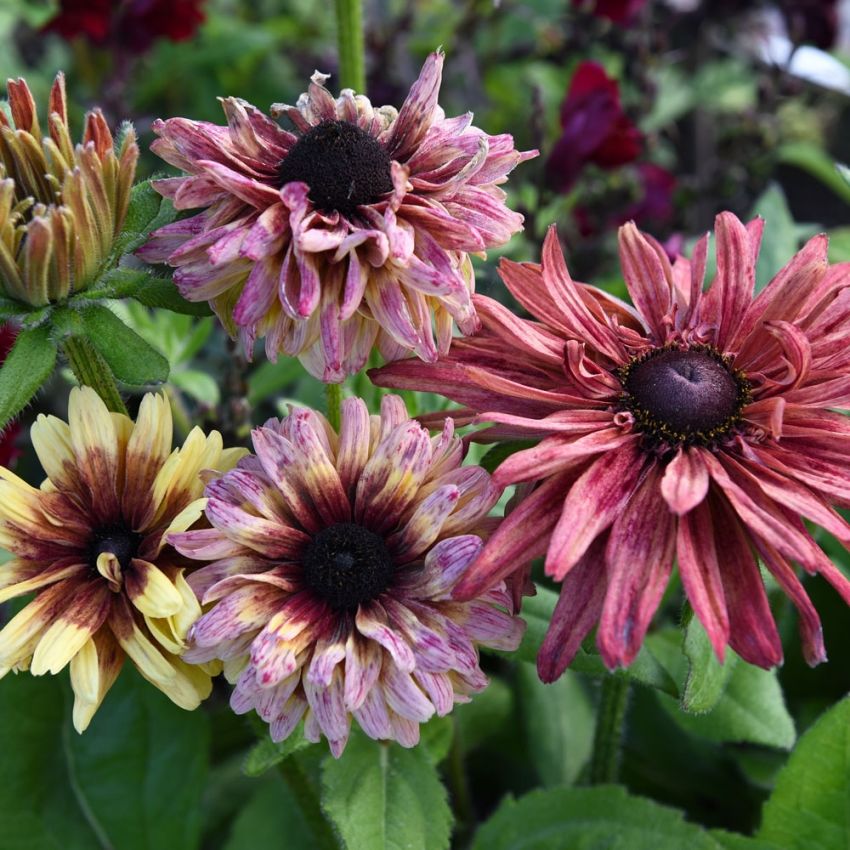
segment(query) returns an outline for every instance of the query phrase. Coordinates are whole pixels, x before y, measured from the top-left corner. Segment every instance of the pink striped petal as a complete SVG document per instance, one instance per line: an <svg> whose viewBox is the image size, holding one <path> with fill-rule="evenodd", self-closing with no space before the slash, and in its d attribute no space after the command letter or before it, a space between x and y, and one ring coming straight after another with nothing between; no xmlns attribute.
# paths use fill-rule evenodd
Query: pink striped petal
<svg viewBox="0 0 850 850"><path fill-rule="evenodd" d="M666 467L660 486L661 493L672 512L679 515L687 513L704 500L708 492L709 475L699 449L680 447L672 461Z"/></svg>

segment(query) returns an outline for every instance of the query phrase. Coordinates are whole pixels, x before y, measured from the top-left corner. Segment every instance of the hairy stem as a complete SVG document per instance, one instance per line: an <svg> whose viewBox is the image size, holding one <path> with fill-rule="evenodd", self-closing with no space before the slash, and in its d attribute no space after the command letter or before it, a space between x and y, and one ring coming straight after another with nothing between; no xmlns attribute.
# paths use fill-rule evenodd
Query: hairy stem
<svg viewBox="0 0 850 850"><path fill-rule="evenodd" d="M326 384L326 394L327 412L328 420L335 431L339 432L341 419L342 386L338 384Z"/></svg>
<svg viewBox="0 0 850 850"><path fill-rule="evenodd" d="M351 88L360 93L365 93L364 38L362 20L362 0L335 0L338 36L340 83L343 88Z"/></svg>
<svg viewBox="0 0 850 850"><path fill-rule="evenodd" d="M65 355L74 374L80 384L93 388L104 402L110 411L127 415L128 412L121 397L114 375L105 361L87 337L74 335L67 338L63 344Z"/></svg>
<svg viewBox="0 0 850 850"><path fill-rule="evenodd" d="M590 767L590 784L601 784L617 782L619 774L624 719L629 695L629 683L625 678L609 675L603 680L597 717L597 721Z"/></svg>

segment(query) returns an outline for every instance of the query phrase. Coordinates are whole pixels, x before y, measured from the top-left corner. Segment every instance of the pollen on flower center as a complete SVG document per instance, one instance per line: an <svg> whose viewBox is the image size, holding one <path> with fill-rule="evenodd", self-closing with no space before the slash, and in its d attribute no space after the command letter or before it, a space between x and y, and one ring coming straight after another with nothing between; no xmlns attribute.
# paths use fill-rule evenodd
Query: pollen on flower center
<svg viewBox="0 0 850 850"><path fill-rule="evenodd" d="M750 398L750 386L743 374L732 370L726 358L709 346L698 346L687 349L669 348L657 349L636 357L620 371L620 378L624 388L623 405L633 413L638 428L656 440L669 443L708 444L729 433L740 420L741 411Z"/></svg>
<svg viewBox="0 0 850 850"><path fill-rule="evenodd" d="M393 572L393 561L382 538L378 535L359 525L351 523L337 523L318 532L307 546L303 555L304 580L307 585L333 608L353 610L360 604L372 600L385 590L389 583Z"/></svg>
<svg viewBox="0 0 850 850"><path fill-rule="evenodd" d="M316 207L325 212L337 211L346 216L354 214L359 206L374 203L393 188L390 157L382 145L371 135L351 122L327 120L314 127L302 136L281 162L279 170L281 185L296 181L305 182L310 188L309 197Z"/></svg>
<svg viewBox="0 0 850 850"><path fill-rule="evenodd" d="M99 555L106 552L112 553L116 558L123 572L127 569L132 559L136 556L142 537L143 536L120 525L95 531L89 545L89 561L92 567L96 569Z"/></svg>

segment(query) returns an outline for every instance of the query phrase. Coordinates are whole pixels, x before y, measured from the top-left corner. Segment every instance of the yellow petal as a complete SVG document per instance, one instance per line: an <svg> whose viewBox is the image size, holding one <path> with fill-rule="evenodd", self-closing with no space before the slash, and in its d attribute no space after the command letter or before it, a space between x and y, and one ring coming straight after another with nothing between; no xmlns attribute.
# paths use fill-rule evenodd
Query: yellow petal
<svg viewBox="0 0 850 850"><path fill-rule="evenodd" d="M168 617L178 613L183 605L183 598L170 579L157 566L141 559L133 559L124 576L124 587L132 603L142 614L152 617Z"/></svg>
<svg viewBox="0 0 850 850"><path fill-rule="evenodd" d="M108 630L101 630L89 640L71 661L70 668L71 683L75 696L73 711L73 721L76 730L81 733L87 728L94 714L117 677L123 664L124 654Z"/></svg>
<svg viewBox="0 0 850 850"><path fill-rule="evenodd" d="M77 460L77 467L90 489L95 510L104 515L114 514L117 508L117 481L119 469L118 438L113 420L105 405L95 391L89 387L72 389L69 399L69 421L72 443Z"/></svg>
<svg viewBox="0 0 850 850"><path fill-rule="evenodd" d="M66 481L76 468L76 458L72 444L70 426L57 417L40 414L30 430L30 437L38 458L48 477L54 484Z"/></svg>
<svg viewBox="0 0 850 850"><path fill-rule="evenodd" d="M51 567L45 569L33 575L33 569L32 564L25 561L14 561L3 565L0 570L0 603L40 588L63 580L86 569L86 564L74 564L58 569ZM21 577L15 581L16 575Z"/></svg>

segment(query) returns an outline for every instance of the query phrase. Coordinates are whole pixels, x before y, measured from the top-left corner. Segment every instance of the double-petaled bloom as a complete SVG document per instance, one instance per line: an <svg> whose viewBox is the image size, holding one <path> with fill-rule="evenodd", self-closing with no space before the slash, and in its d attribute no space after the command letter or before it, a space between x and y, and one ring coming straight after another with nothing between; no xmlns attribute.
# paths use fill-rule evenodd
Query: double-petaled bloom
<svg viewBox="0 0 850 850"><path fill-rule="evenodd" d="M228 126L177 118L155 122L154 152L189 175L157 181L154 185L180 209L203 208L202 212L160 229L139 255L150 261L165 261L178 268L173 279L187 300L209 301L229 332L240 337L249 355L257 337L264 337L267 356L298 355L310 373L330 383L361 370L375 344L389 360L411 350L428 362L449 349L454 321L463 333L474 333L479 325L471 299L474 283L469 254L505 243L522 225L522 216L508 209L500 185L517 164L537 153L515 151L511 135L491 136L471 125L472 113L448 119L437 102L442 73L443 54L430 55L400 111L388 106L374 108L367 98L346 88L336 100L323 86L327 76L317 72L296 106L274 105L272 114L289 116L296 132L288 132L247 102L231 97L222 100Z"/></svg>
<svg viewBox="0 0 850 850"><path fill-rule="evenodd" d="M238 714L254 710L269 724L272 740L284 740L304 718L304 736L315 742L324 734L335 757L346 747L352 715L367 735L412 746L419 741L419 725L435 714L444 715L488 683L479 666L478 645L510 650L517 647L523 631L504 584L497 581L465 603L452 600L452 591L476 557L494 522L486 517L500 494L483 468L461 465L464 449L448 419L441 434L432 438L420 424L409 419L400 398L384 397L380 416L370 416L361 399L344 400L339 434L317 412L297 407L283 421L271 420L252 434L255 453L241 460L236 469L207 485L207 517L213 528L169 536L173 545L187 557L212 561L190 574L188 581L207 611L190 630L186 660L198 663L222 660L226 677L235 684L230 704Z"/></svg>
<svg viewBox="0 0 850 850"><path fill-rule="evenodd" d="M528 493L496 531L456 589L456 598L469 598L509 575L530 556L545 554L545 572L564 585L537 663L543 680L555 679L571 661L583 638L598 622L597 645L610 668L632 662L667 586L675 558L684 590L720 658L728 644L747 661L766 668L782 662L782 648L759 570L760 561L798 608L804 655L811 665L825 660L821 624L794 566L823 575L850 604L850 583L819 547L805 523L812 522L850 545L850 527L832 506L850 506L850 421L834 409L850 407L850 270L847 265L828 266L826 236L816 236L755 296L755 267L764 223L758 219L745 226L729 212L717 218L717 274L705 292L707 237L698 242L691 261L680 258L671 266L663 247L628 224L620 232L620 258L634 308L570 278L554 230L546 238L541 265L503 263L505 285L537 321L519 319L493 300L477 298L485 329L479 337L456 341L448 358L427 370L410 361L390 365L374 375L378 384L437 391L469 406L462 416L495 423L483 438L542 438L536 445L511 455L493 474L498 486L521 483Z"/></svg>
<svg viewBox="0 0 850 850"><path fill-rule="evenodd" d="M0 630L0 675L28 668L34 675L57 674L68 664L74 695L73 723L78 731L84 731L128 656L143 676L182 708L194 709L210 690L210 676L200 667L190 666L179 658L189 626L202 612L184 576L186 562L166 542L166 534L190 528L203 514L203 470L229 470L243 450L223 450L220 434L193 430L181 448L173 450L170 406L164 396L149 394L142 400L137 421L109 411L94 391L86 387L71 391L68 422L41 414L31 430L32 443L48 477L38 490L0 466L0 545L15 557L0 568L0 602L35 592L35 597Z"/></svg>
<svg viewBox="0 0 850 850"><path fill-rule="evenodd" d="M8 82L9 116L0 109L0 290L4 296L34 306L45 306L89 287L109 257L126 215L139 152L132 127L124 126L117 152L107 123L98 109L87 114L82 144L74 145L70 136L64 78L60 73L51 88L45 136L38 119L36 105L24 79Z"/></svg>

